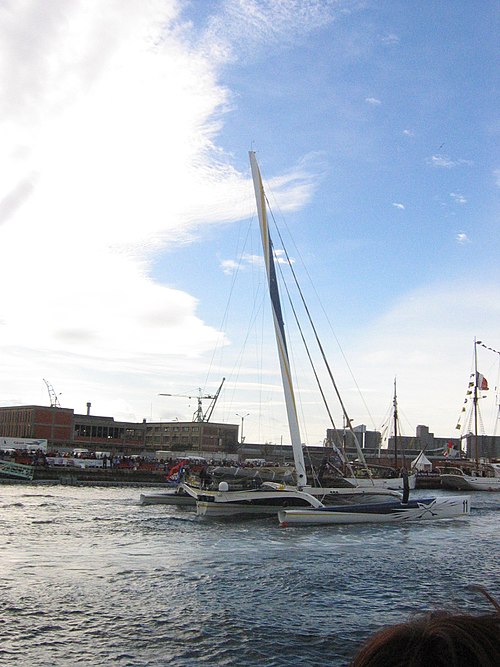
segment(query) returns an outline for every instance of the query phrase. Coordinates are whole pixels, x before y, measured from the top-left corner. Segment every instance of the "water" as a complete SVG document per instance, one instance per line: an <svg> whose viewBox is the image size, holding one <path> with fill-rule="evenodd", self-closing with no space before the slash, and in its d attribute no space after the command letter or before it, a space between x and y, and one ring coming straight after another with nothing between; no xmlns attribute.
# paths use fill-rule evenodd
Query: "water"
<svg viewBox="0 0 500 667"><path fill-rule="evenodd" d="M488 604L465 587L473 582L484 585L500 598L499 538L500 494L471 494L473 511L469 519L400 526L367 526L279 529L276 519L216 522L200 518L185 509L162 506L141 506L138 502L141 489L0 485L0 561L2 568L0 604L0 664L4 665L149 667L244 666L294 667L346 665L362 639L384 624L398 622L414 612L437 608L490 612Z"/></svg>

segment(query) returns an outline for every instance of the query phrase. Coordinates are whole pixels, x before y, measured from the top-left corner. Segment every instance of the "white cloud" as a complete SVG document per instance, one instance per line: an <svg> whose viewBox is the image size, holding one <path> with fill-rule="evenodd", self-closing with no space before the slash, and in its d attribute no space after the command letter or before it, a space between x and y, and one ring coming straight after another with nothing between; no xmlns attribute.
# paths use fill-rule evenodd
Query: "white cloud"
<svg viewBox="0 0 500 667"><path fill-rule="evenodd" d="M402 131L405 136L411 136L411 137L415 136L414 130L406 129Z"/></svg>
<svg viewBox="0 0 500 667"><path fill-rule="evenodd" d="M452 281L447 284L433 284L406 294L376 321L365 323L358 336L354 337L345 351L358 381L364 389L364 396L372 414L375 426L380 426L390 404L393 380L397 376L400 408L412 427L405 434L414 435L416 425L424 423L439 436L451 436L462 405L469 375L473 341L477 333L478 313L488 314L480 320L485 328L483 340L497 341L500 324L500 304L495 296L497 287ZM357 423L373 424L354 389L348 397L349 408ZM352 380L341 378L341 386L352 386ZM495 364L496 360L493 356L490 361Z"/></svg>
<svg viewBox="0 0 500 667"><path fill-rule="evenodd" d="M225 336L201 320L196 299L186 292L155 283L151 276L151 264L160 249L190 241L202 226L235 221L253 214L249 176L237 172L215 142L230 101L229 92L219 85L213 62L193 44L190 24L183 24L177 0L109 0L105 3L57 0L43 6L34 0L3 8L0 42L3 86L0 95L3 112L0 139L0 281L8 286L2 304L3 377L16 378L0 387L0 401L38 402L38 379L59 374L68 406L85 391L105 396L109 411L117 380L124 400L153 391L158 376L203 371L199 358ZM302 163L272 181L283 211L303 205L311 195L314 180ZM140 378L140 391L130 377ZM144 416L144 405L137 416Z"/></svg>
<svg viewBox="0 0 500 667"><path fill-rule="evenodd" d="M470 242L470 240L465 232L459 232L456 236L456 241L460 244L465 244Z"/></svg>
<svg viewBox="0 0 500 667"><path fill-rule="evenodd" d="M398 44L400 43L400 39L397 35L393 33L389 33L381 38L382 43L389 45L393 45Z"/></svg>
<svg viewBox="0 0 500 667"><path fill-rule="evenodd" d="M236 261L231 259L221 260L220 265L224 273L228 274L232 274L233 273L238 269L239 265L240 264Z"/></svg>
<svg viewBox="0 0 500 667"><path fill-rule="evenodd" d="M258 255L243 253L239 261L231 259L221 260L220 265L224 273L230 274L234 273L238 270L245 270L250 267L255 266L264 266L264 259L262 255ZM287 258L285 251L281 249L274 249L275 263L284 265L289 263L294 265L295 261L293 257Z"/></svg>
<svg viewBox="0 0 500 667"><path fill-rule="evenodd" d="M405 210L405 206L401 203L396 203L395 201L392 205L392 206L401 210Z"/></svg>
<svg viewBox="0 0 500 667"><path fill-rule="evenodd" d="M373 106L376 106L381 105L381 101L379 99L372 97L367 97L369 98L365 98L365 102Z"/></svg>
<svg viewBox="0 0 500 667"><path fill-rule="evenodd" d="M467 199L462 195L458 193L452 193L454 192L450 193L450 196L454 202L463 205L467 203Z"/></svg>
<svg viewBox="0 0 500 667"><path fill-rule="evenodd" d="M226 0L221 3L221 10L210 19L205 35L205 49L211 60L226 62L233 60L255 60L271 42L274 49L287 46L311 32L333 21L342 11L342 5L347 3L336 0L289 0L285 2L272 0Z"/></svg>
<svg viewBox="0 0 500 667"><path fill-rule="evenodd" d="M470 166L474 163L472 161L463 159L453 160L447 156L443 155L433 155L432 157L427 159L427 163L435 167L440 168L446 168L448 169L463 165Z"/></svg>

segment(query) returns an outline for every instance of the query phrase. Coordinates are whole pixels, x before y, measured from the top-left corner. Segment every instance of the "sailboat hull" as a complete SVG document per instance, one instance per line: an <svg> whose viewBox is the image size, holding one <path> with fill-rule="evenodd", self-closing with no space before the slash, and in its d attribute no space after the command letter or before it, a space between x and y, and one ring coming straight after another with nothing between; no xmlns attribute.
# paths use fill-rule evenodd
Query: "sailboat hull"
<svg viewBox="0 0 500 667"><path fill-rule="evenodd" d="M253 517L263 517L277 514L279 510L287 507L302 508L314 506L321 506L321 502L310 495L293 488L282 485L270 485L263 485L260 489L236 491L222 491L197 495L196 504L198 516L216 517L215 518L244 516Z"/></svg>
<svg viewBox="0 0 500 667"><path fill-rule="evenodd" d="M500 492L500 477L476 477L468 475L448 474L441 474L440 478L442 486L451 489L473 491L496 491Z"/></svg>
<svg viewBox="0 0 500 667"><path fill-rule="evenodd" d="M255 498L250 501L228 502L196 501L196 512L198 516L214 518L231 518L236 517L240 518L245 517L254 518L265 517L277 514L280 509L287 506L287 499L283 498L266 498L258 502Z"/></svg>
<svg viewBox="0 0 500 667"><path fill-rule="evenodd" d="M146 494L140 494L140 504L145 505L154 505L161 504L165 505L186 506L194 509L196 505L196 499L190 495L178 493L176 490L163 492Z"/></svg>
<svg viewBox="0 0 500 667"><path fill-rule="evenodd" d="M470 513L470 505L468 496L458 496L456 497L444 497L412 500L405 504L395 501L346 507L340 506L305 509L286 509L278 512L278 517L281 528L293 525L329 525L371 523L401 523L463 517Z"/></svg>
<svg viewBox="0 0 500 667"><path fill-rule="evenodd" d="M267 483L258 489L252 490L207 492L198 493L196 500L197 515L216 518L231 517L263 517L276 514L282 509L301 509L322 507L324 503L349 506L361 502L372 505L384 504L389 496L400 501L401 497L400 493L383 489L320 488L316 487L308 487L302 491L289 486L272 483Z"/></svg>

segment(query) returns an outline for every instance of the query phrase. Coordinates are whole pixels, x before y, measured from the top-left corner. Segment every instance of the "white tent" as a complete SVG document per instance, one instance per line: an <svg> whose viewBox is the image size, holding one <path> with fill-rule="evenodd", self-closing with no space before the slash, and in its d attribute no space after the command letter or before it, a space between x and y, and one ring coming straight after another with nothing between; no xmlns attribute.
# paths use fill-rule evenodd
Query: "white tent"
<svg viewBox="0 0 500 667"><path fill-rule="evenodd" d="M422 451L411 463L411 468L418 471L431 472L432 470L432 464Z"/></svg>

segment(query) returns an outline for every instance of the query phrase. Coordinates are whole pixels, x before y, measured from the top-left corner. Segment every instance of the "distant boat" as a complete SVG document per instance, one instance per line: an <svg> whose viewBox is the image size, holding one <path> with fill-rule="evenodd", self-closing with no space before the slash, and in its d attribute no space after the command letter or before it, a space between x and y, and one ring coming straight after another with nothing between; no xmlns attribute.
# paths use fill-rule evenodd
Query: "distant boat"
<svg viewBox="0 0 500 667"><path fill-rule="evenodd" d="M500 465L481 461L479 449L478 427L479 415L479 401L481 392L488 390L488 383L484 376L478 372L477 355L477 346L483 343L474 338L474 361L473 382L468 385L472 391L472 404L474 428L473 439L475 460L468 465L444 469L440 476L442 486L453 489L475 491L500 491Z"/></svg>
<svg viewBox="0 0 500 667"><path fill-rule="evenodd" d="M403 468L400 467L400 463L404 464L404 452L399 452L399 443L400 429L398 412L397 391L397 386L396 379L394 379L394 388L392 406L393 440L394 444L394 456L393 467L354 462L349 465L354 472L358 486L365 487L372 485L381 488L403 491L405 484L408 484L411 490L415 489L417 476L416 471L405 472L405 477L402 473Z"/></svg>
<svg viewBox="0 0 500 667"><path fill-rule="evenodd" d="M0 477L4 475L8 477L12 477L19 478L27 480L32 480L34 476L34 466L30 465L20 464L6 460L0 460Z"/></svg>
<svg viewBox="0 0 500 667"><path fill-rule="evenodd" d="M441 483L444 487L457 490L480 491L500 491L500 464L473 464L469 467L457 468L446 468L444 472L440 474Z"/></svg>

